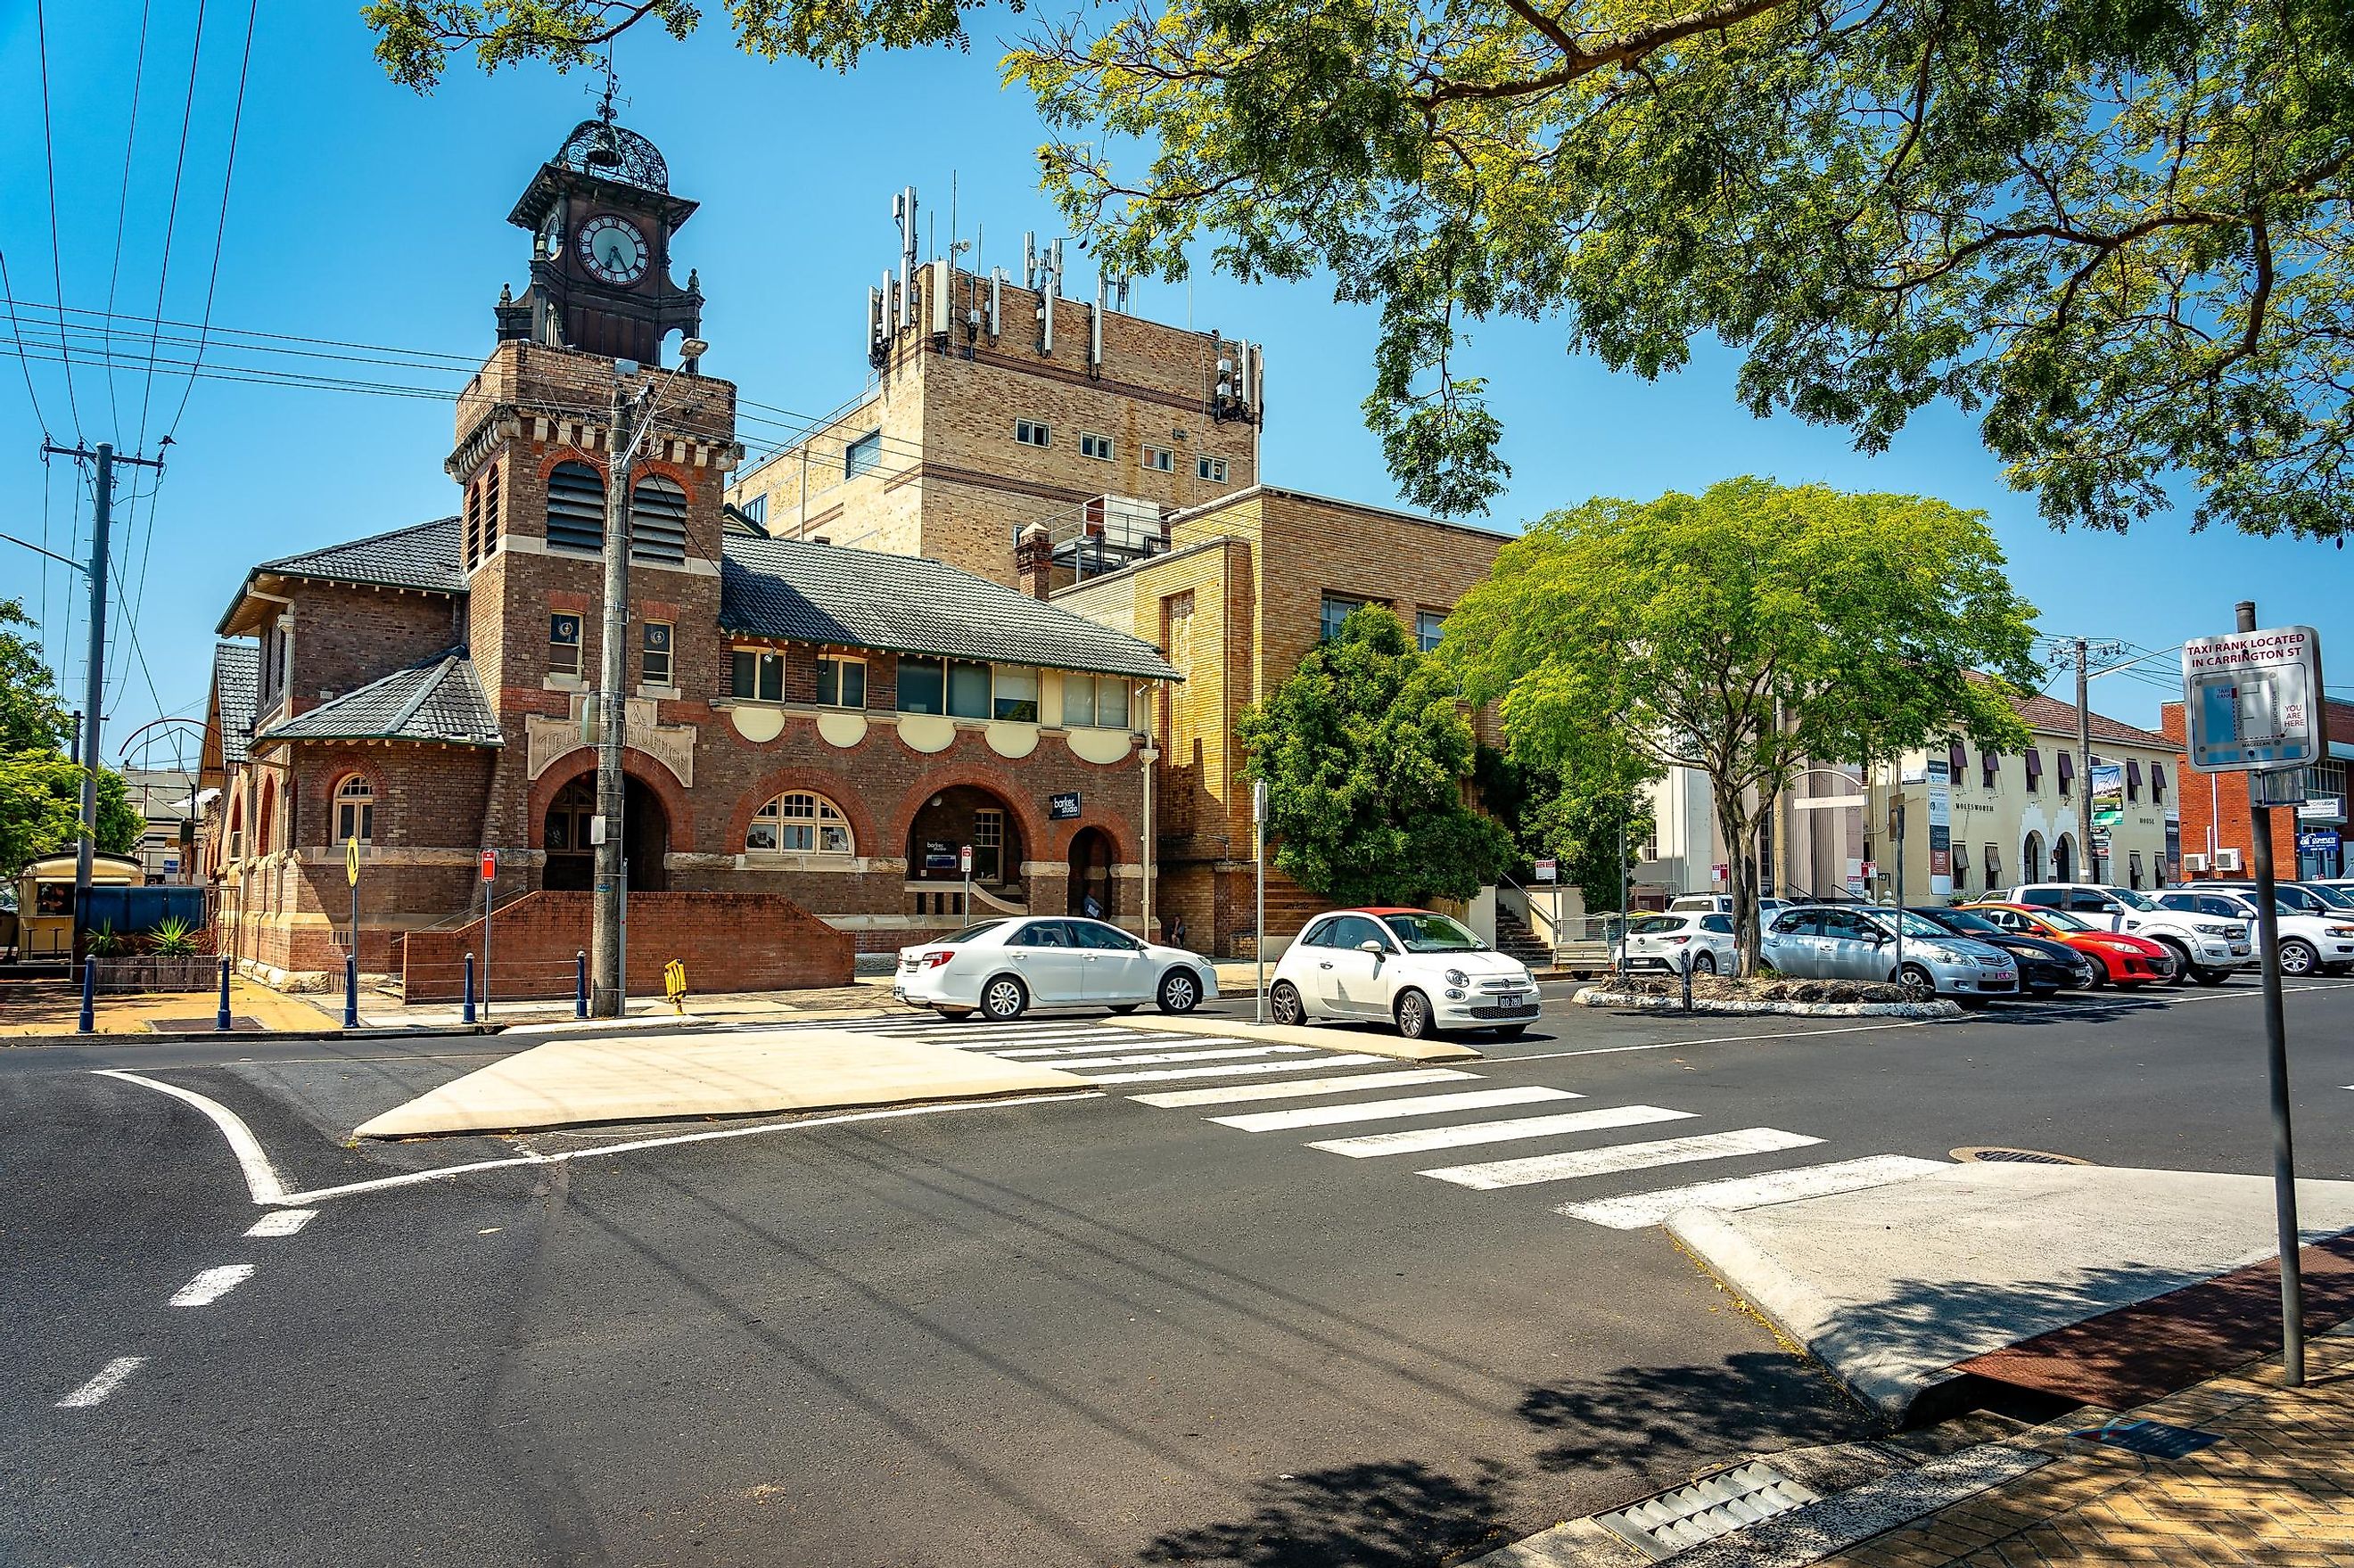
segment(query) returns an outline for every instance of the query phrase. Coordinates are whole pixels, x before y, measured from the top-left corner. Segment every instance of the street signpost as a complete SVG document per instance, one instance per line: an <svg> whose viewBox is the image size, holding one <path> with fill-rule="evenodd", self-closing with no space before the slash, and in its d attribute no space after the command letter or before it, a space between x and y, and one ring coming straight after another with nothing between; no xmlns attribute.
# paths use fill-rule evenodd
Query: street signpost
<svg viewBox="0 0 2354 1568"><path fill-rule="evenodd" d="M1261 779L1253 780L1252 801L1256 885L1254 942L1255 966L1254 1023L1264 1023L1266 1001L1265 965L1265 822L1267 795L1267 780Z"/></svg>
<svg viewBox="0 0 2354 1568"><path fill-rule="evenodd" d="M2258 630L2253 601L2239 602L2235 634L2187 641L2182 652L2183 694L2189 760L2194 770L2214 773L2245 770L2247 776L2271 1109L2285 1383L2303 1386L2306 1369L2301 1299L2301 1263L2282 980L2276 959L2279 945L2271 807L2301 804L2306 797L2304 771L2327 755L2319 633L2306 625Z"/></svg>
<svg viewBox="0 0 2354 1568"><path fill-rule="evenodd" d="M484 1022L488 1020L492 990L492 919L498 854L495 849L485 848L480 853L480 874L484 890L484 919L481 1016Z"/></svg>
<svg viewBox="0 0 2354 1568"><path fill-rule="evenodd" d="M1533 877L1536 882L1550 884L1556 883L1558 879L1558 863L1555 858L1541 858L1534 861Z"/></svg>
<svg viewBox="0 0 2354 1568"><path fill-rule="evenodd" d="M960 906L960 916L962 924L971 925L970 899L973 851L971 844L968 843L960 847L960 864L963 883Z"/></svg>
<svg viewBox="0 0 2354 1568"><path fill-rule="evenodd" d="M347 839L345 861L350 895L349 941L346 960L346 991L344 1028L355 1030L359 1025L356 988L359 901L358 889L361 858L359 842L355 834Z"/></svg>

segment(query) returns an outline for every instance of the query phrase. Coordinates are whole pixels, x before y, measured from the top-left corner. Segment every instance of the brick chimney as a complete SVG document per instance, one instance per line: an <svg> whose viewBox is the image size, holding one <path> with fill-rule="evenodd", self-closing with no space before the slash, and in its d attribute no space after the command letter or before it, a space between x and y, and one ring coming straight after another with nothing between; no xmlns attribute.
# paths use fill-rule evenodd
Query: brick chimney
<svg viewBox="0 0 2354 1568"><path fill-rule="evenodd" d="M1044 524L1034 524L1023 531L1016 546L1015 559L1018 585L1022 590L1042 600L1050 599L1052 585L1052 546L1048 530Z"/></svg>

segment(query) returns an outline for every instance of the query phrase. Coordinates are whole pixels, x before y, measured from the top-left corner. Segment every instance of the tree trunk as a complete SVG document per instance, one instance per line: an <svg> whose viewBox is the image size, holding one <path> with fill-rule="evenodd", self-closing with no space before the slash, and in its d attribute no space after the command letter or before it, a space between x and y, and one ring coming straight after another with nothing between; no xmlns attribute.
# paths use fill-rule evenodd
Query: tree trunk
<svg viewBox="0 0 2354 1568"><path fill-rule="evenodd" d="M1717 813L1725 835L1728 854L1727 888L1733 901L1733 916L1738 953L1738 972L1744 977L1755 973L1759 964L1761 938L1755 879L1756 822L1739 791L1728 792L1721 789L1715 792Z"/></svg>

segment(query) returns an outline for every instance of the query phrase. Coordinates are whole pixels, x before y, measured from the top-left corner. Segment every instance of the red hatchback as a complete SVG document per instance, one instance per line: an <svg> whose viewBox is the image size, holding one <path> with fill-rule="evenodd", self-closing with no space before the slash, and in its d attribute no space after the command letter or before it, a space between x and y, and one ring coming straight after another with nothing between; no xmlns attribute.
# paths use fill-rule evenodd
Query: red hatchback
<svg viewBox="0 0 2354 1568"><path fill-rule="evenodd" d="M2147 938L2097 927L2062 911L2020 904L1990 903L1964 906L2006 930L2060 942L2091 958L2095 965L2094 986L2105 983L2127 986L2167 981L2177 978L2177 961L2168 947Z"/></svg>

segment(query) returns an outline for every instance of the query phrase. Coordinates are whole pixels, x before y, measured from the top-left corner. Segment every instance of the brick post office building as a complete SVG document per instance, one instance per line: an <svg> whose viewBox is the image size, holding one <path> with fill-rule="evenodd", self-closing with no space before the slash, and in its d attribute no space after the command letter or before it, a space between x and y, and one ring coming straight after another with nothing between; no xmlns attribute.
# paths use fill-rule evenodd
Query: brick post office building
<svg viewBox="0 0 2354 1568"><path fill-rule="evenodd" d="M631 987L648 989L665 958L684 957L697 989L843 981L854 949L886 949L965 917L961 851L973 849L972 911L1099 907L1140 927L1147 716L1173 671L1153 645L939 560L769 537L723 503L726 474L740 459L733 384L662 363L666 336L699 329L700 280L673 280L671 238L691 215L652 145L603 117L583 124L536 175L509 218L533 234L530 286L497 306L498 345L457 400L455 442L443 465L460 491L454 514L255 566L223 614L201 788L212 789L202 854L218 894L223 947L266 973L314 977L341 969L346 931L345 843L359 840L361 967L408 974L412 995L453 995L458 959L479 947L480 852L496 849L503 995L557 990L587 932L596 755L583 721L600 662L604 534L616 397L649 399L627 507L631 564L625 729Z"/></svg>

